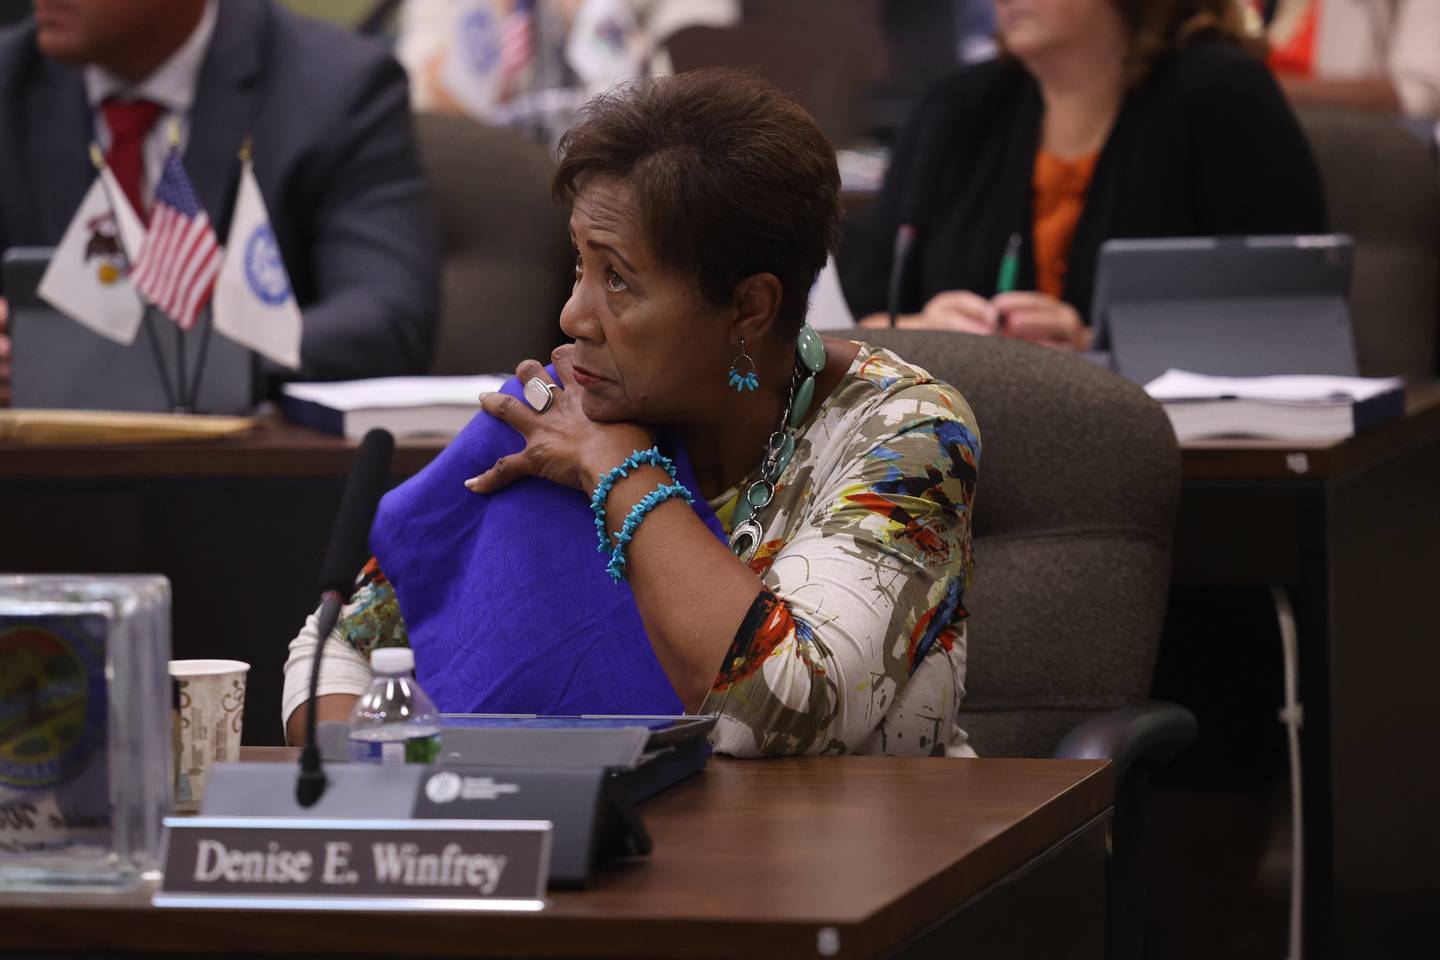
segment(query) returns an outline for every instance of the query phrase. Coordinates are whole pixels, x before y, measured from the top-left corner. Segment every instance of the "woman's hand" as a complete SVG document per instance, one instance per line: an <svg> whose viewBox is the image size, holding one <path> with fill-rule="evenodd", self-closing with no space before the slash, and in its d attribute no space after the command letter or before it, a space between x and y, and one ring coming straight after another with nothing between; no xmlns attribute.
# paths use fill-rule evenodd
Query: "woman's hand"
<svg viewBox="0 0 1440 960"><path fill-rule="evenodd" d="M1001 293L990 301L1004 318L1001 329L1004 335L1062 349L1087 350L1091 340L1091 331L1084 325L1075 309L1063 301L1044 293L1030 291L1022 292Z"/></svg>
<svg viewBox="0 0 1440 960"><path fill-rule="evenodd" d="M1000 334L1063 349L1083 350L1089 347L1091 333L1071 306L1063 301L1040 292L1009 292L987 300L969 291L945 291L932 297L921 313L897 316L897 327L904 329L946 330L982 335ZM869 328L888 327L888 317L882 314L873 314L862 319L858 325Z"/></svg>
<svg viewBox="0 0 1440 960"><path fill-rule="evenodd" d="M590 493L599 475L624 461L633 451L650 447L655 441L649 430L634 423L597 423L588 419L581 406L582 388L575 384L570 344L556 349L551 357L561 388L553 389L553 401L542 415L523 399L500 393L484 394L481 399L482 409L518 430L527 441L523 451L501 458L487 471L466 481L466 487L476 493L493 493L530 474ZM517 366L516 373L522 384L534 377L553 383L541 363L528 359Z"/></svg>
<svg viewBox="0 0 1440 960"><path fill-rule="evenodd" d="M988 335L996 332L1000 313L991 302L968 290L944 291L931 298L921 313L897 316L897 328L908 329L943 330ZM888 317L883 314L874 314L861 319L859 326L878 328L888 327Z"/></svg>

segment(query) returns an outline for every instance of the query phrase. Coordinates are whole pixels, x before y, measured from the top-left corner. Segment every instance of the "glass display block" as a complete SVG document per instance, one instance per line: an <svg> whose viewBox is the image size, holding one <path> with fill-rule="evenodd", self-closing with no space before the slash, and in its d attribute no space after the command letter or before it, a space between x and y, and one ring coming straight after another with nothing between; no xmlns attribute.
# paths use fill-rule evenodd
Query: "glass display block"
<svg viewBox="0 0 1440 960"><path fill-rule="evenodd" d="M162 819L171 809L173 774L169 677L171 595L168 579L158 576L0 575L0 889L127 886L156 868Z"/></svg>

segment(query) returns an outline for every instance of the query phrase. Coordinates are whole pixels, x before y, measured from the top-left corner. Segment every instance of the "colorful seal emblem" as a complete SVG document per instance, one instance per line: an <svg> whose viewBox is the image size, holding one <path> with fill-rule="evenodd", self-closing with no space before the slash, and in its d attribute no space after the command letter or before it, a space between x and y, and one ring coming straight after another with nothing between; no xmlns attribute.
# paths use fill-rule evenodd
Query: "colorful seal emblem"
<svg viewBox="0 0 1440 960"><path fill-rule="evenodd" d="M41 620L0 622L0 786L24 789L45 789L64 783L84 770L94 749L105 749L106 697L103 643L92 638L81 622L48 617Z"/></svg>
<svg viewBox="0 0 1440 960"><path fill-rule="evenodd" d="M247 283L256 297L269 306L279 306L290 298L291 290L289 281L275 236L269 224L265 223L255 228L246 242L244 266Z"/></svg>
<svg viewBox="0 0 1440 960"><path fill-rule="evenodd" d="M470 72L478 76L489 74L499 61L501 44L496 20L492 13L483 7L477 7L463 17L460 24L460 41L457 45Z"/></svg>
<svg viewBox="0 0 1440 960"><path fill-rule="evenodd" d="M125 257L120 244L119 230L113 211L86 221L86 227L90 234L86 246L84 258L87 264L92 260L98 260L96 267L96 277L103 286L110 286L117 282L125 275L126 269Z"/></svg>

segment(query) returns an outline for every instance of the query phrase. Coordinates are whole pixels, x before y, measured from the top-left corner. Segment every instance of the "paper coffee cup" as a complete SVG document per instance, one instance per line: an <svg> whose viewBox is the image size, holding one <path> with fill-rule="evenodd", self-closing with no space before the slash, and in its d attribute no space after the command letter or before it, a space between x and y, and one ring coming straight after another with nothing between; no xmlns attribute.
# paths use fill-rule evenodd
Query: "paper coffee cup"
<svg viewBox="0 0 1440 960"><path fill-rule="evenodd" d="M179 683L179 701L180 739L175 789L175 808L177 813L195 813L199 810L211 767L215 762L238 761L247 673L251 665L237 660L196 659L169 661L169 672Z"/></svg>

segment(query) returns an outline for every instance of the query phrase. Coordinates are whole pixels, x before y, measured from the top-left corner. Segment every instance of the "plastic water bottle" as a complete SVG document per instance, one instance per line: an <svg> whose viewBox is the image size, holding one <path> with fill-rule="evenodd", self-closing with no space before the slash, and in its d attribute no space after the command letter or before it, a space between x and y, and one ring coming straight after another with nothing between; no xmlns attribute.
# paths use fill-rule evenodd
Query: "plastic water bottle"
<svg viewBox="0 0 1440 960"><path fill-rule="evenodd" d="M438 757L440 750L440 729L437 713L433 702L414 679L414 652L406 647L386 647L376 649L370 654L374 676L369 688L356 704L350 716L351 761L388 765L408 763L429 764Z"/></svg>

